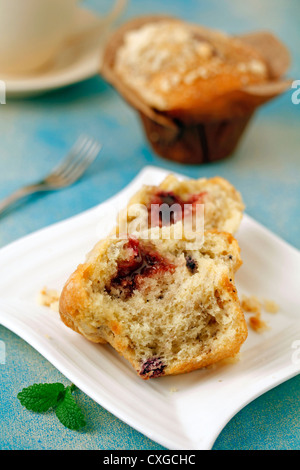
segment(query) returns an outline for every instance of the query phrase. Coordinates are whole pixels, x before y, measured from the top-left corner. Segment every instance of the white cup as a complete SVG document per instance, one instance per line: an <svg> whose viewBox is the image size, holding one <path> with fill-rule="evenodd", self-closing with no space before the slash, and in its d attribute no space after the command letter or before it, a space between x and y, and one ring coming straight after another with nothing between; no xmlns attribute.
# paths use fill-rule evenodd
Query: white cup
<svg viewBox="0 0 300 470"><path fill-rule="evenodd" d="M7 73L12 74L30 72L45 65L55 54L64 39L70 34L75 16L78 0L0 0L0 73Z"/></svg>
<svg viewBox="0 0 300 470"><path fill-rule="evenodd" d="M81 0L0 0L0 76L9 75L13 76L31 73L40 69L45 66L55 57L64 41L72 37L73 28L78 26L78 5ZM97 34L104 33L120 15L128 0L115 0L109 13L103 17L95 17L94 26L89 25L86 31L81 31L88 33L91 28L97 30Z"/></svg>
<svg viewBox="0 0 300 470"><path fill-rule="evenodd" d="M64 39L70 34L75 16L78 0L0 0L0 73L6 73L13 74L30 72L45 65L55 54Z"/></svg>

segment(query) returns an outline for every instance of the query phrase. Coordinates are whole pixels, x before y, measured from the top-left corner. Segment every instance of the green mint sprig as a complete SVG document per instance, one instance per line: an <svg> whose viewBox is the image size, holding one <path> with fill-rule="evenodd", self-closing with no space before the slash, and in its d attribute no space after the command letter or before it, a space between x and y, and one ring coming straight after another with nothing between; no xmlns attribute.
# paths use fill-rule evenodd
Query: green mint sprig
<svg viewBox="0 0 300 470"><path fill-rule="evenodd" d="M65 387L62 383L37 383L23 389L17 396L21 404L27 409L34 412L42 413L52 409L54 410L57 417L64 426L72 430L77 430L85 426L86 422L83 414L79 406L78 406L72 393L77 388L74 384Z"/></svg>

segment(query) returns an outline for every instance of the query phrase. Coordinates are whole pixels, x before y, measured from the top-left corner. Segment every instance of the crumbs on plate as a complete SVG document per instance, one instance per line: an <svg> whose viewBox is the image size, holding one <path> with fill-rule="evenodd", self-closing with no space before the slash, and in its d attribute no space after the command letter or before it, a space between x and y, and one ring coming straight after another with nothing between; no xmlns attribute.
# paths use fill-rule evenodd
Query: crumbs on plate
<svg viewBox="0 0 300 470"><path fill-rule="evenodd" d="M279 311L279 307L277 303L271 300L265 299L263 301L263 307L266 312L271 313L277 313Z"/></svg>
<svg viewBox="0 0 300 470"><path fill-rule="evenodd" d="M277 313L279 310L279 306L274 301L266 299L261 300L254 296L247 296L243 295L241 302L241 306L244 312L253 314L249 319L249 325L255 332L261 333L269 329L268 325L262 318L262 310L268 313Z"/></svg>
<svg viewBox="0 0 300 470"><path fill-rule="evenodd" d="M60 295L58 291L54 289L49 289L45 287L40 291L40 292L38 296L38 303L43 306L49 307L53 310L57 312L58 312L59 304L59 299Z"/></svg>

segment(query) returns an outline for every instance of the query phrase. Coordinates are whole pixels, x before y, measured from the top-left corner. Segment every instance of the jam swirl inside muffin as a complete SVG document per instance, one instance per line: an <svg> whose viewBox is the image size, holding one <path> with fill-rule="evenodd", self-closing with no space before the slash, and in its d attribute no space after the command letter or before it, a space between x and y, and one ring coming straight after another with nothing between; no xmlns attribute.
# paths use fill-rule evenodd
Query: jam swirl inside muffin
<svg viewBox="0 0 300 470"><path fill-rule="evenodd" d="M166 365L162 359L162 358L154 356L154 357L150 358L143 362L143 363L139 372L139 375L144 378L153 378L162 376L165 373L164 370L166 367Z"/></svg>
<svg viewBox="0 0 300 470"><path fill-rule="evenodd" d="M135 290L140 288L144 279L148 277L157 277L162 275L167 272L174 272L175 268L175 265L154 250L150 245L142 244L140 240L130 237L124 247L126 250L128 255L126 259L118 262L117 273L111 281L111 285L105 289L110 293L112 287L120 291L126 298L131 296Z"/></svg>
<svg viewBox="0 0 300 470"><path fill-rule="evenodd" d="M192 194L189 198L185 200L171 191L159 191L152 197L148 206L148 219L149 227L172 225L188 216L194 215L197 204L203 204L207 192L201 192L197 194Z"/></svg>

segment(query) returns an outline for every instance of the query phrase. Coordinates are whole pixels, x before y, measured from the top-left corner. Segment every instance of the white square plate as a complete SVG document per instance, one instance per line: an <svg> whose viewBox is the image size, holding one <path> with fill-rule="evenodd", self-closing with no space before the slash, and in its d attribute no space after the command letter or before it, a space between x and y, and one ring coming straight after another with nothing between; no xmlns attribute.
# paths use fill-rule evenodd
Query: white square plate
<svg viewBox="0 0 300 470"><path fill-rule="evenodd" d="M220 365L183 375L146 381L141 380L131 366L108 345L93 344L64 325L56 312L37 303L37 295L44 286L60 290L69 276L98 239L107 234L115 224L115 210L123 207L131 195L139 189L142 184L157 184L166 176L167 171L147 166L123 191L104 203L81 214L32 234L5 247L0 250L0 264L5 271L0 288L0 320L3 325L21 337L37 350L63 374L94 400L128 424L166 448L180 450L211 449L218 434L235 413L256 397L299 373L300 367L298 355L300 332L300 253L246 215L236 236L239 242L244 264L237 274L236 283L240 294L255 295L276 301L280 306L280 312L265 315L270 328L261 335L249 330L249 335L241 350L240 359L233 363Z"/></svg>

